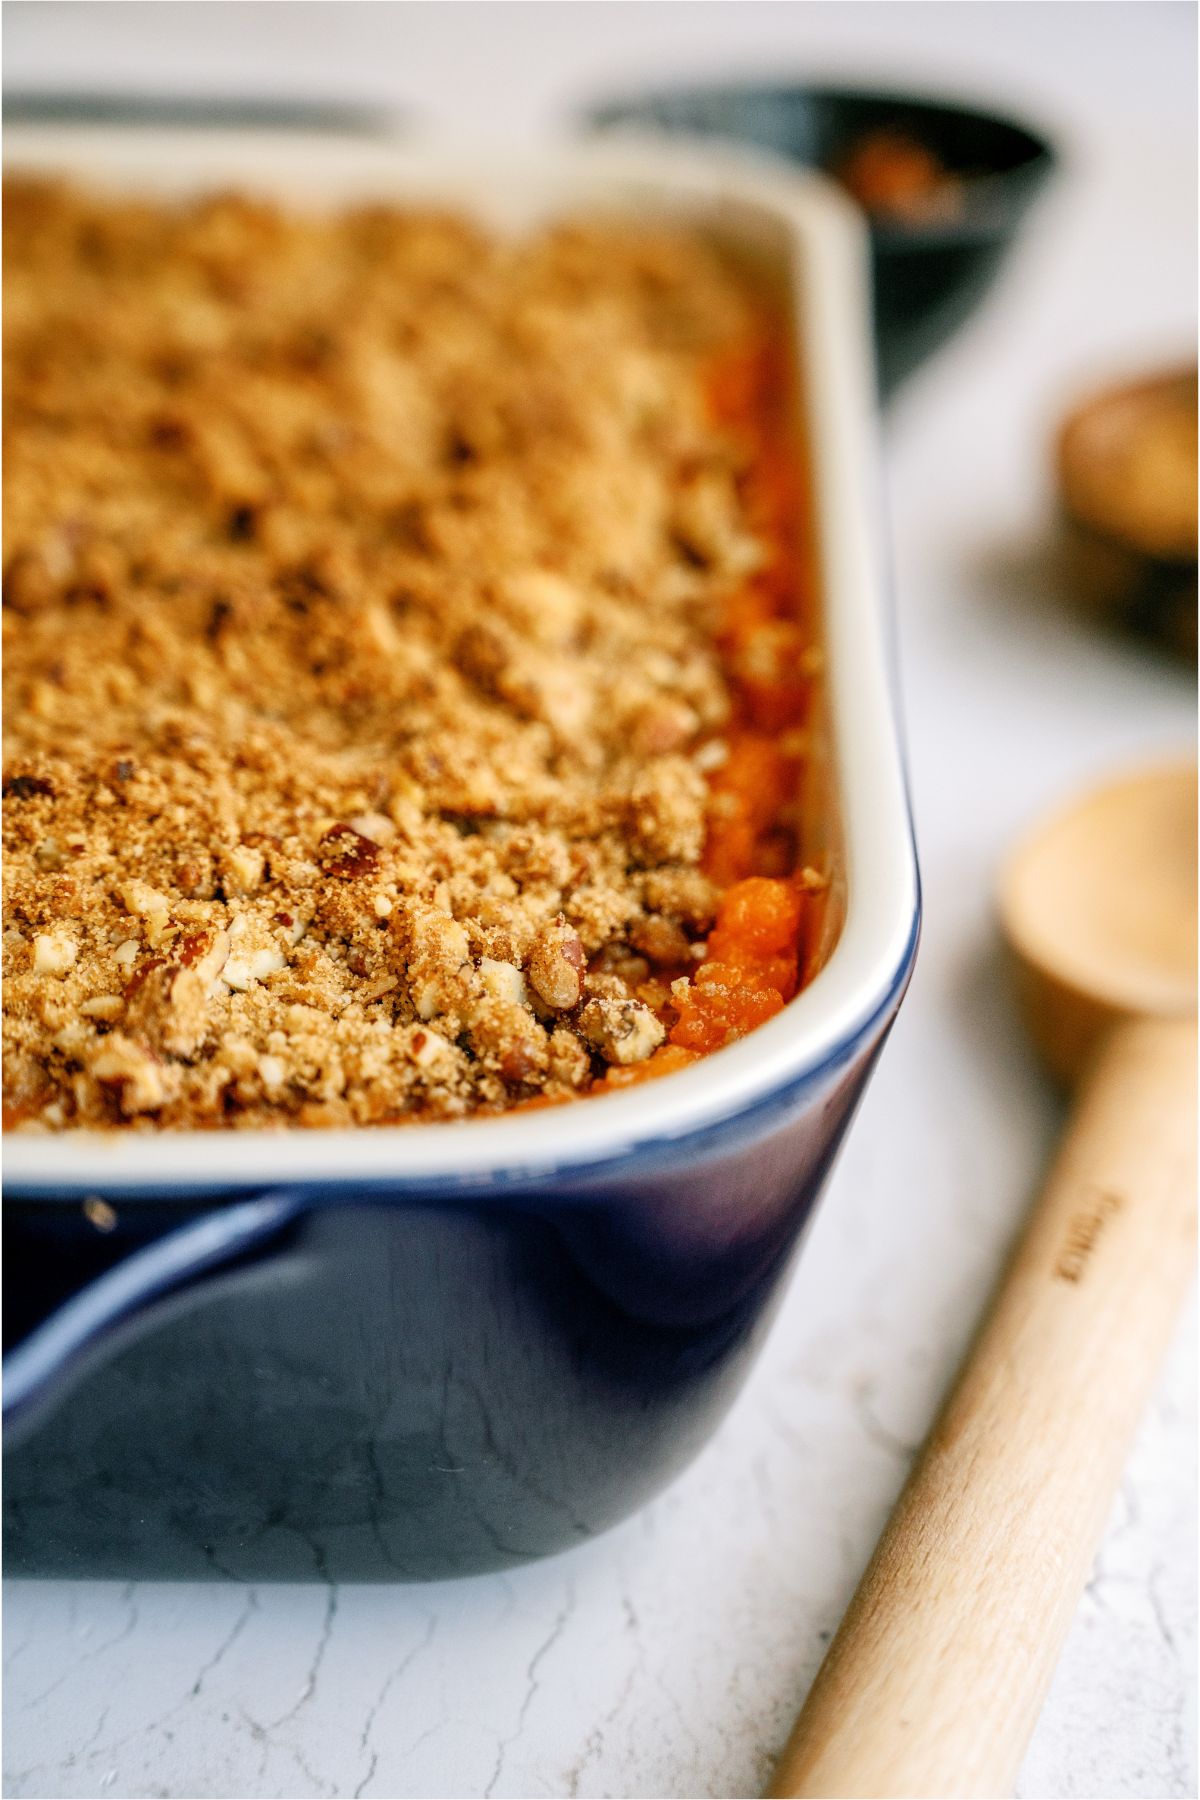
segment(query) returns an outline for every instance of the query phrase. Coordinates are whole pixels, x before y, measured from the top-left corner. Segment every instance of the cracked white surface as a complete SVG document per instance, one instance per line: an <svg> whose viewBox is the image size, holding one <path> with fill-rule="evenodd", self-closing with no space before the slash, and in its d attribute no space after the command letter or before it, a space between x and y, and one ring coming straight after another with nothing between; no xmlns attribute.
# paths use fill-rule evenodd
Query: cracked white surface
<svg viewBox="0 0 1200 1800"><path fill-rule="evenodd" d="M1058 1123L1000 996L986 895L1001 848L1041 804L1096 771L1187 738L1191 703L1182 674L1149 655L1091 634L1058 615L1033 550L1044 516L1044 439L1063 399L1093 376L1184 350L1194 333L1193 10L1185 6L758 7L593 9L421 8L312 8L305 28L281 29L281 8L220 8L220 30L192 7L97 9L93 21L47 4L7 20L7 80L146 82L384 92L449 124L524 136L589 89L771 61L997 91L1058 125L1074 146L1074 170L1036 220L999 300L915 382L893 411L887 441L910 742L929 911L919 973L763 1358L728 1421L692 1469L660 1500L615 1532L567 1556L501 1577L413 1588L62 1583L10 1583L5 1605L5 1794L15 1796L738 1795L756 1793L865 1561L1003 1254ZM1018 1788L1021 1796L1181 1796L1196 1793L1194 1312L1188 1312L1141 1435Z"/></svg>

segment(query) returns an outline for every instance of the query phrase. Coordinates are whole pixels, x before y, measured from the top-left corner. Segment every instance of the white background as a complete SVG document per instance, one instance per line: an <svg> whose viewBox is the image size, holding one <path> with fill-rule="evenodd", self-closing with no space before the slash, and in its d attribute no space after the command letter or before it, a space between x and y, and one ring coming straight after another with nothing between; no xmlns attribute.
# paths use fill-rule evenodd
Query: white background
<svg viewBox="0 0 1200 1800"><path fill-rule="evenodd" d="M1003 847L1047 803L1098 772L1191 740L1193 699L1186 674L1163 657L1085 628L1058 609L1046 558L1048 436L1065 401L1091 381L1189 352L1195 329L1195 10L1183 4L737 4L16 5L6 8L6 82L385 99L435 129L526 140L561 126L573 106L613 89L695 74L834 74L971 93L1013 106L1054 129L1068 163L990 303L892 407L885 437L916 810L929 905L916 981L760 1366L723 1429L687 1475L653 1507L594 1545L512 1575L415 1589L14 1583L6 1596L5 1792L14 1795L744 1795L758 1792L942 1392L1050 1146L1059 1118L1011 1019L995 953L988 892ZM1023 1796L1195 1794L1195 1362L1191 1323L1183 1328L1136 1451L1021 1780Z"/></svg>

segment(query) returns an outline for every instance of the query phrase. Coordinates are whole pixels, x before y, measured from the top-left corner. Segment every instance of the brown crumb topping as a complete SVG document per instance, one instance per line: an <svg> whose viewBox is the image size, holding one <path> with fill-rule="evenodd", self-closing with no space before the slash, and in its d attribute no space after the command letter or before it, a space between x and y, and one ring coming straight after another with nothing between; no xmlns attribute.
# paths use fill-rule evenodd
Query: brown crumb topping
<svg viewBox="0 0 1200 1800"><path fill-rule="evenodd" d="M228 194L168 208L22 180L5 184L5 1075L12 1122L26 1129L362 1124L493 1111L586 1091L606 1069L641 1062L663 1042L670 990L715 915L717 891L702 870L714 743L732 712L718 638L722 604L766 556L738 484L747 449L705 404L703 376L714 354L754 329L754 305L740 281L697 237L584 219L517 242L490 237L462 219L375 207L309 218Z"/></svg>

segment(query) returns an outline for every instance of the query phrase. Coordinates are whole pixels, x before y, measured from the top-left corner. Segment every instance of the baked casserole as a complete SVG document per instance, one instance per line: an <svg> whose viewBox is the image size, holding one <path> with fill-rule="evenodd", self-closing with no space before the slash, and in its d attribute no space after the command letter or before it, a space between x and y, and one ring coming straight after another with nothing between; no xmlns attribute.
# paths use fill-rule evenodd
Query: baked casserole
<svg viewBox="0 0 1200 1800"><path fill-rule="evenodd" d="M510 239L449 213L373 204L310 215L224 192L167 205L21 176L5 185L5 1124L27 1132L102 1126L191 1128L402 1123L548 1105L682 1069L776 1014L814 971L825 875L810 865L798 797L818 656L784 332L762 292L697 233L590 216Z"/></svg>

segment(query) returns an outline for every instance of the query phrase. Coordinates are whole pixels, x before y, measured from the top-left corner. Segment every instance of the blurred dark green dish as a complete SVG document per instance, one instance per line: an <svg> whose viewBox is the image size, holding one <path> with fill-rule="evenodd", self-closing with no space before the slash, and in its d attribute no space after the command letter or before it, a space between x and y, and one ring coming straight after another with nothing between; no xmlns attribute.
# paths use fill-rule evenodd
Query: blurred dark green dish
<svg viewBox="0 0 1200 1800"><path fill-rule="evenodd" d="M589 109L586 123L598 130L630 125L677 134L739 140L832 174L864 136L882 130L898 130L930 150L962 187L956 217L907 221L871 216L876 347L881 390L886 395L962 324L991 285L1030 206L1057 165L1051 145L1025 127L1000 116L939 101L876 91L789 85L666 90L609 101Z"/></svg>

